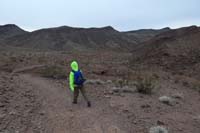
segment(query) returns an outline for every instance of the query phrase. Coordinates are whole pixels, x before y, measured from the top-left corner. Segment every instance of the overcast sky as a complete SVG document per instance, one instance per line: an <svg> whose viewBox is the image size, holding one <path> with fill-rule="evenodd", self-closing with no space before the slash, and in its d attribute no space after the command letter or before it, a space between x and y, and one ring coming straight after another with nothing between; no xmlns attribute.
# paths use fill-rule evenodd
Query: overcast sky
<svg viewBox="0 0 200 133"><path fill-rule="evenodd" d="M30 31L42 28L55 27L65 25L75 27L101 27L109 25L120 31L134 30L138 29L151 28L157 28L155 29L166 27L176 28L184 26L195 25L200 26L200 0L0 0L0 25L11 23L20 26L20 27Z"/></svg>

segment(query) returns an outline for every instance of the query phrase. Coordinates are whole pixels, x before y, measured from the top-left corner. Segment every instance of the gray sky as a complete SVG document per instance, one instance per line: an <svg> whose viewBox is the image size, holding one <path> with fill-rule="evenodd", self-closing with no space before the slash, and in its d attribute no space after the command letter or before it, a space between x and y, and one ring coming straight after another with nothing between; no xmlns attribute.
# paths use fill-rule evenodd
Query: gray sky
<svg viewBox="0 0 200 133"><path fill-rule="evenodd" d="M65 25L75 27L101 27L109 25L113 26L116 30L123 31L140 29L149 28L160 28L167 27L176 28L184 26L195 25L200 25L200 0L0 0L0 25L11 23L16 24L21 27L25 29L30 31L42 28L55 27Z"/></svg>

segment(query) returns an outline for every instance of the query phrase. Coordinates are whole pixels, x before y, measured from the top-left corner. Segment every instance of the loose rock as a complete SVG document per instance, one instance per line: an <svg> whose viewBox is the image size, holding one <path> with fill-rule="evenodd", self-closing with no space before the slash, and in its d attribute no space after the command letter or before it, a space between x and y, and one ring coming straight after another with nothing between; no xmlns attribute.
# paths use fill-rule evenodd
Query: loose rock
<svg viewBox="0 0 200 133"><path fill-rule="evenodd" d="M171 96L174 98L179 99L183 99L184 97L182 93L176 93Z"/></svg>
<svg viewBox="0 0 200 133"><path fill-rule="evenodd" d="M157 127L151 127L149 133L168 133L168 130L163 127L159 126L155 126Z"/></svg>
<svg viewBox="0 0 200 133"><path fill-rule="evenodd" d="M110 89L115 93L116 93L120 92L120 88L116 87L114 87Z"/></svg>
<svg viewBox="0 0 200 133"><path fill-rule="evenodd" d="M110 126L108 129L108 133L122 133L122 131L116 126Z"/></svg>
<svg viewBox="0 0 200 133"><path fill-rule="evenodd" d="M105 84L105 82L99 79L95 79L97 80L86 80L85 84L97 84L102 85L100 84Z"/></svg>
<svg viewBox="0 0 200 133"><path fill-rule="evenodd" d="M173 105L173 99L171 97L165 96L161 96L163 97L159 97L159 101L168 105Z"/></svg>

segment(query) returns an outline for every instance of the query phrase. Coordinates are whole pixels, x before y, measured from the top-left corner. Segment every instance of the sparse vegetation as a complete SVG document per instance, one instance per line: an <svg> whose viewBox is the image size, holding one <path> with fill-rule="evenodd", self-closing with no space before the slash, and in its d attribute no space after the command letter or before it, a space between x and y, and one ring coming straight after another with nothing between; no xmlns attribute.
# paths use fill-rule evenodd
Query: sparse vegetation
<svg viewBox="0 0 200 133"><path fill-rule="evenodd" d="M200 94L200 83L198 82L199 83L194 83L193 85L193 89L198 91Z"/></svg>
<svg viewBox="0 0 200 133"><path fill-rule="evenodd" d="M139 93L148 94L152 94L153 89L156 87L157 80L156 80L155 76L151 75L143 75L145 76L140 75L136 78L136 82L135 85L137 89L137 90Z"/></svg>
<svg viewBox="0 0 200 133"><path fill-rule="evenodd" d="M66 27L55 28L41 30L35 32L8 38L0 44L7 44L0 46L0 120L0 132L36 132L67 131L76 132L80 129L89 132L145 132L156 133L179 132L182 130L186 132L194 132L200 130L198 122L200 121L199 110L200 81L199 38L200 32L196 30L192 33L188 33L191 29L185 31L182 36L183 28L180 31L174 30L152 38L149 42L145 41L142 45L134 45L136 41L140 42L148 39L152 35L146 37L142 36L137 39L134 37L138 32L129 32L130 37L122 35L128 33L119 33L115 30L104 28L81 29ZM77 60L87 79L85 86L92 103L92 110L84 109L84 103L80 102L76 105L71 104L71 94L74 94L69 89L69 85L66 79L70 71L70 64L72 60ZM92 113L88 121L95 121L101 114L101 119L93 124L89 123L80 124ZM71 126L65 122L69 119L78 124ZM127 125L132 125L125 128L117 126L122 124ZM183 121L187 121L187 130L184 124L178 124ZM128 40L131 45L124 46ZM111 122L113 126L106 128ZM73 31L77 32L75 35ZM131 41L133 36L133 42ZM55 126L63 125L59 127Z"/></svg>
<svg viewBox="0 0 200 133"><path fill-rule="evenodd" d="M123 88L121 87L128 85L128 81L125 79L120 79L116 80L116 83L117 87Z"/></svg>
<svg viewBox="0 0 200 133"><path fill-rule="evenodd" d="M62 67L60 66L55 65L51 66L48 66L44 68L43 67L40 71L39 69L39 73L44 77L51 78L61 79L62 78L67 78L67 74L66 70Z"/></svg>

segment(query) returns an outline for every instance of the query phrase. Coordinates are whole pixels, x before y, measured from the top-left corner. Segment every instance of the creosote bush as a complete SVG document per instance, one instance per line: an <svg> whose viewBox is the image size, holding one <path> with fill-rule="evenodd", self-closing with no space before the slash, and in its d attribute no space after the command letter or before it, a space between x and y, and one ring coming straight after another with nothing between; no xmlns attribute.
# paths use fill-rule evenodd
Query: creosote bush
<svg viewBox="0 0 200 133"><path fill-rule="evenodd" d="M153 89L156 87L157 82L157 78L153 75L138 75L136 79L136 81L135 85L137 89L138 92L144 94L152 94Z"/></svg>
<svg viewBox="0 0 200 133"><path fill-rule="evenodd" d="M128 81L125 79L120 79L116 80L116 85L121 88L124 86L128 85Z"/></svg>

